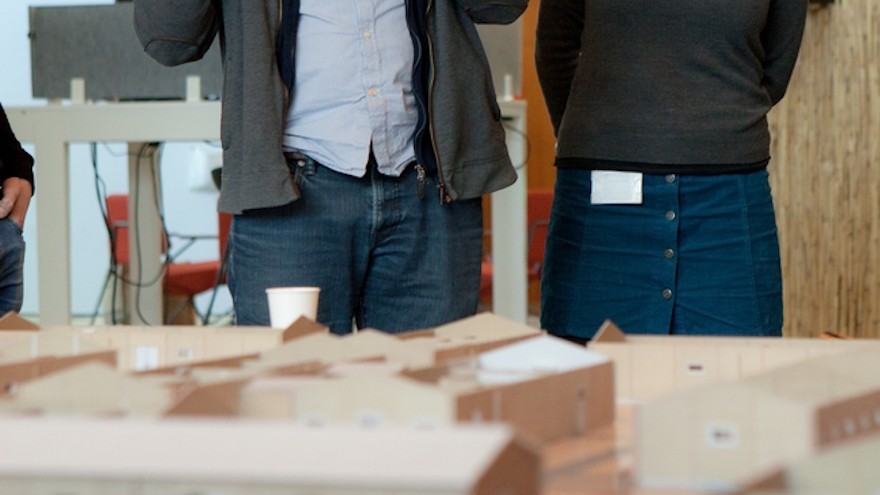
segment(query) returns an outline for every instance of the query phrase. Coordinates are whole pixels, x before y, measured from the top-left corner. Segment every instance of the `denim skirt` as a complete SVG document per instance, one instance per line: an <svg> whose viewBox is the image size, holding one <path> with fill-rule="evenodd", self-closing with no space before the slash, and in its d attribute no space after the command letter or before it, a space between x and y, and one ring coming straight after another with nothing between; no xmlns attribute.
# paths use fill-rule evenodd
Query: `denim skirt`
<svg viewBox="0 0 880 495"><path fill-rule="evenodd" d="M642 205L591 205L591 171L576 169L559 169L547 242L542 283L541 326L551 334L578 339L589 339L607 318L629 333L780 336L782 328L782 277L775 215L766 169L744 174L706 175L644 175Z"/></svg>

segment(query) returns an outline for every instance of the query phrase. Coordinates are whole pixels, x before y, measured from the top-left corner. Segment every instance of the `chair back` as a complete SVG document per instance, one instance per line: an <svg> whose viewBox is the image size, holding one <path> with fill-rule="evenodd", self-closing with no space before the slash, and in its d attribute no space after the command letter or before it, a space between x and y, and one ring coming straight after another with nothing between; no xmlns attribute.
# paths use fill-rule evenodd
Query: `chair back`
<svg viewBox="0 0 880 495"><path fill-rule="evenodd" d="M112 254L115 264L120 265L128 265L130 260L129 253L128 204L128 196L124 194L111 194L106 197L105 201Z"/></svg>
<svg viewBox="0 0 880 495"><path fill-rule="evenodd" d="M113 259L116 265L127 266L130 260L130 238L128 200L128 194L111 194L106 197L105 202L107 214L107 220L111 238L111 248L113 251ZM163 232L161 237L162 247L162 252L167 251L169 244L166 234Z"/></svg>

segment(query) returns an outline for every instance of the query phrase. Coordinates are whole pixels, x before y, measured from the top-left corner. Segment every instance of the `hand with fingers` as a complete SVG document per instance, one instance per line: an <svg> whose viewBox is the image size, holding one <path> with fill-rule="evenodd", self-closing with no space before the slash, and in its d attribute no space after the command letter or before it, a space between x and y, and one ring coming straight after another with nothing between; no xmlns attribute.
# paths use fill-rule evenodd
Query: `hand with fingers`
<svg viewBox="0 0 880 495"><path fill-rule="evenodd" d="M32 186L27 180L15 177L11 177L2 182L2 198L0 198L0 218L4 218L8 217L18 224L19 228L23 227L25 218L30 201L32 192Z"/></svg>

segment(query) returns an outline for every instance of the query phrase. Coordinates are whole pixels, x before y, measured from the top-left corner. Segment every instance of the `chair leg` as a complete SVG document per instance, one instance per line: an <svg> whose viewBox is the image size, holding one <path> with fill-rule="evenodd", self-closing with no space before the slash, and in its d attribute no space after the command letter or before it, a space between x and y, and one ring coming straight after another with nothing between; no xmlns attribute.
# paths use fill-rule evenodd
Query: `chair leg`
<svg viewBox="0 0 880 495"><path fill-rule="evenodd" d="M208 306L202 318L202 326L208 326L219 288L225 276L228 258L228 246L223 255L217 275Z"/></svg>
<svg viewBox="0 0 880 495"><path fill-rule="evenodd" d="M131 322L131 315L128 311L129 306L128 301L130 296L128 288L127 277L127 268L124 266L117 266L112 271L112 281L110 311L111 325L123 324L127 324Z"/></svg>
<svg viewBox="0 0 880 495"><path fill-rule="evenodd" d="M163 324L170 325L190 325L194 324L194 317L197 313L191 296L169 296L165 295L164 302L166 306L163 317ZM192 313L184 314L187 311L192 311ZM173 306L169 305L173 302L175 303Z"/></svg>
<svg viewBox="0 0 880 495"><path fill-rule="evenodd" d="M90 320L90 325L94 325L96 321L99 312L103 304L105 295L109 285L111 277L113 277L113 270L108 270L101 288L99 292L99 296Z"/></svg>
<svg viewBox="0 0 880 495"><path fill-rule="evenodd" d="M111 266L102 285L97 302L90 318L90 324L94 325L101 310L102 305L104 305L107 292L110 289L110 308L105 314L105 324L109 322L112 325L126 322L126 316L123 312L122 321L117 318L118 281L125 275L118 274L118 270L123 269L120 267L115 267ZM124 303L123 305L123 311L124 313Z"/></svg>

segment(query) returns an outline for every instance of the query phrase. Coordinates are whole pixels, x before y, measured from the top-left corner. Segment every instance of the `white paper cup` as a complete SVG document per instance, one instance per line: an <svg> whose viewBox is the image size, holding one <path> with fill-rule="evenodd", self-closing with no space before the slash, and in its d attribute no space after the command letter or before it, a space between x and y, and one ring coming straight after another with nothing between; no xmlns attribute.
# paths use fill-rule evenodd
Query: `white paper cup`
<svg viewBox="0 0 880 495"><path fill-rule="evenodd" d="M272 328L285 329L302 316L316 321L320 287L273 287L266 290L270 315L270 323Z"/></svg>

